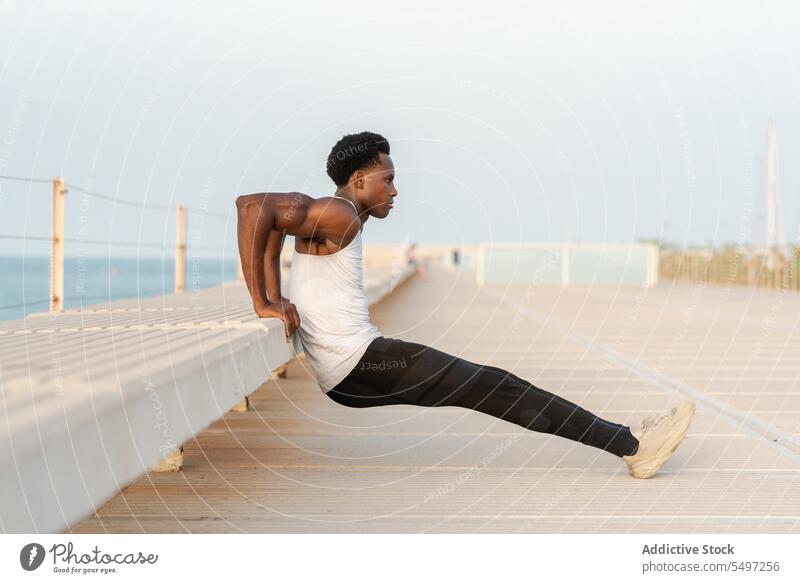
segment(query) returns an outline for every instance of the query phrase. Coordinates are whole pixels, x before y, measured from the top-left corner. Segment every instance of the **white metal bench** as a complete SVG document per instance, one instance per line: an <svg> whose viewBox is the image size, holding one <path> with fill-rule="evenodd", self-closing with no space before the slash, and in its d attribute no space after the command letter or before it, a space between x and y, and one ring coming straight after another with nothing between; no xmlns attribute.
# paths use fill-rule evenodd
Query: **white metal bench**
<svg viewBox="0 0 800 583"><path fill-rule="evenodd" d="M121 489L151 469L178 468L180 446L233 408L243 409L245 399L301 350L297 333L292 346L285 341L283 323L277 319L261 320L254 315L246 286L238 282L211 289L150 298L118 301L77 310L31 314L23 320L0 323L0 532L60 532L89 515ZM399 270L368 268L364 286L371 304L379 300L412 273L405 267Z"/></svg>

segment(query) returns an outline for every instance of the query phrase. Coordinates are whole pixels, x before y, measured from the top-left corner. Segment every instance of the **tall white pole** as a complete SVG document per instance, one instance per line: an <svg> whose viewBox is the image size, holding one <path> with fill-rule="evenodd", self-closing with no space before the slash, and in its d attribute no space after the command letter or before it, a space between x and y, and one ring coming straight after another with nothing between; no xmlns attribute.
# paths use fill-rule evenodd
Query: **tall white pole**
<svg viewBox="0 0 800 583"><path fill-rule="evenodd" d="M774 121L770 120L768 125L767 140L766 174L767 200L767 230L766 245L771 248L775 246L777 242L777 173L776 146L776 133Z"/></svg>
<svg viewBox="0 0 800 583"><path fill-rule="evenodd" d="M779 215L777 191L777 179L776 132L774 120L770 119L768 124L767 141L766 178L767 200L767 232L766 234L767 268L771 270L775 269L776 263L775 253L778 252L776 248L779 243L778 225Z"/></svg>

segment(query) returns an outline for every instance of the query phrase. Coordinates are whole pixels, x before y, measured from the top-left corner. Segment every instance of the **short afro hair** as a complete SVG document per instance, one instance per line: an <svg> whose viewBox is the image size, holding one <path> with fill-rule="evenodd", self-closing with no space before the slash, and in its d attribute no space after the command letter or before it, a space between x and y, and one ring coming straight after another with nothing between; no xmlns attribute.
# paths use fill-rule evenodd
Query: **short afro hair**
<svg viewBox="0 0 800 583"><path fill-rule="evenodd" d="M380 153L390 155L390 146L387 140L379 134L365 131L360 133L345 135L334 145L328 157L326 170L328 175L338 187L345 186L354 172L373 166L380 162Z"/></svg>

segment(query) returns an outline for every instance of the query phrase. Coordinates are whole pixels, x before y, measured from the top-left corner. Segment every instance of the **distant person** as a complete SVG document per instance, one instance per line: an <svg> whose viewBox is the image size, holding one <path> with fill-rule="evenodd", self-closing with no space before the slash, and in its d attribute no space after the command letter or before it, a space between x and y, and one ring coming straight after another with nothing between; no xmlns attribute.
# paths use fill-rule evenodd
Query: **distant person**
<svg viewBox="0 0 800 583"><path fill-rule="evenodd" d="M417 275L423 279L428 279L427 272L417 257L416 253L417 247L416 243L411 243L408 248L406 253L407 257L407 264L411 266L415 269Z"/></svg>
<svg viewBox="0 0 800 583"><path fill-rule="evenodd" d="M459 266L460 259L459 250L457 249L453 249L452 253L452 257L453 265L457 267L458 266Z"/></svg>
<svg viewBox="0 0 800 583"><path fill-rule="evenodd" d="M364 132L345 136L334 145L327 160L327 172L337 187L334 195L316 199L301 193L262 193L239 196L236 201L238 216L238 242L245 279L258 317L283 319L287 342L296 329L313 373L324 394L342 405L359 408L398 404L429 407L456 406L482 412L534 431L552 434L606 451L624 460L632 477L650 478L670 457L686 434L696 408L690 399L662 414L647 416L634 428L608 421L501 368L474 363L424 345L385 336L369 319L368 301L363 288L362 227L371 216L381 220L389 215L396 197L395 172L388 141L379 134ZM285 234L295 236L295 252L290 274L289 299L281 296L279 257Z"/></svg>

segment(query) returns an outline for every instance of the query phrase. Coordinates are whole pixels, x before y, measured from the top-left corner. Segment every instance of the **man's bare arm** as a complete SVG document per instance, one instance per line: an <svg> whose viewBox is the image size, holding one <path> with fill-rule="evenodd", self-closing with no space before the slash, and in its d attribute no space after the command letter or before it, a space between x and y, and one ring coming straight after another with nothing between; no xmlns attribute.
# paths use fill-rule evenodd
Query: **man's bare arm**
<svg viewBox="0 0 800 583"><path fill-rule="evenodd" d="M354 218L352 211L340 202L332 203L332 198L316 199L300 193L260 193L240 196L236 199L238 220L237 231L239 249L245 280L253 302L254 311L261 317L278 317L284 320L288 338L300 323L295 307L280 295L280 287L279 262L279 257L273 261L267 256L276 251L280 254L279 235L281 240L288 234L305 238L318 237L329 239L339 244L355 235L355 231L360 227L360 221ZM268 253L269 241L272 241L272 250ZM269 276L264 274L268 265ZM271 297L279 298L270 302Z"/></svg>
<svg viewBox="0 0 800 583"><path fill-rule="evenodd" d="M283 299L281 289L281 273L280 258L285 238L285 232L274 229L268 239L266 251L264 257L264 264L265 282L267 297L270 302L276 302Z"/></svg>
<svg viewBox="0 0 800 583"><path fill-rule="evenodd" d="M253 209L253 200L246 196L241 196L236 199L237 213L237 232L238 246L243 273L247 287L252 299L253 307L257 312L265 307L268 302L264 277L263 260L274 221L271 206L265 205L259 209Z"/></svg>

